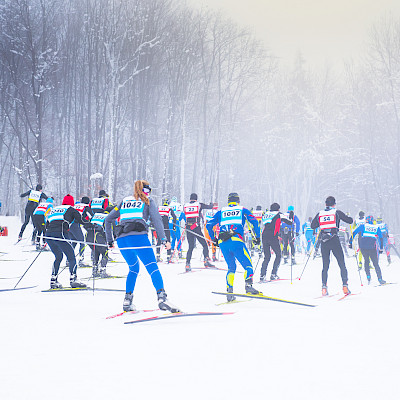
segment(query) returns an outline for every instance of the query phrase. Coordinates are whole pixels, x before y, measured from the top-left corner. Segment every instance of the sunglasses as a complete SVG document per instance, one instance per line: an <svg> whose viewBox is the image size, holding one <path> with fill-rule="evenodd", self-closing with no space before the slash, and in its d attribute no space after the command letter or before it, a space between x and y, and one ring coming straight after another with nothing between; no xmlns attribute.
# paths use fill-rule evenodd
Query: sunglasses
<svg viewBox="0 0 400 400"><path fill-rule="evenodd" d="M143 188L143 192L146 194L150 194L152 189L151 188L149 185L144 185Z"/></svg>

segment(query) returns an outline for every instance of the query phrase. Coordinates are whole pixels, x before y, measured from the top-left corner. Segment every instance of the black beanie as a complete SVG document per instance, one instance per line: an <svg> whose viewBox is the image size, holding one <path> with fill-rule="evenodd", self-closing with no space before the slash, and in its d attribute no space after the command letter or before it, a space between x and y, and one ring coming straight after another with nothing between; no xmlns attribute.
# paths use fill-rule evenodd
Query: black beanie
<svg viewBox="0 0 400 400"><path fill-rule="evenodd" d="M41 184L37 184L36 186L36 190L38 191L42 190L42 185Z"/></svg>
<svg viewBox="0 0 400 400"><path fill-rule="evenodd" d="M258 205L257 207L256 205L256 210L262 210L262 207Z"/></svg>
<svg viewBox="0 0 400 400"><path fill-rule="evenodd" d="M280 207L281 206L277 203L273 203L272 205L271 203L270 210L271 211L279 211Z"/></svg>
<svg viewBox="0 0 400 400"><path fill-rule="evenodd" d="M366 214L362 211L360 211L359 214L359 218L363 218L365 215Z"/></svg>
<svg viewBox="0 0 400 400"><path fill-rule="evenodd" d="M106 195L105 189L104 191L103 189L99 191L99 196L102 196Z"/></svg>
<svg viewBox="0 0 400 400"><path fill-rule="evenodd" d="M190 200L197 200L198 198L197 194L196 193L192 193L190 196Z"/></svg>
<svg viewBox="0 0 400 400"><path fill-rule="evenodd" d="M81 203L88 204L90 203L90 201L89 197L85 196L83 196L81 200Z"/></svg>
<svg viewBox="0 0 400 400"><path fill-rule="evenodd" d="M334 197L333 196L329 196L328 198L327 196L326 202L325 200L326 206L331 206L331 207L335 205L336 203L336 201Z"/></svg>
<svg viewBox="0 0 400 400"><path fill-rule="evenodd" d="M228 204L231 203L236 202L234 203L239 203L240 201L239 195L235 192L228 194Z"/></svg>

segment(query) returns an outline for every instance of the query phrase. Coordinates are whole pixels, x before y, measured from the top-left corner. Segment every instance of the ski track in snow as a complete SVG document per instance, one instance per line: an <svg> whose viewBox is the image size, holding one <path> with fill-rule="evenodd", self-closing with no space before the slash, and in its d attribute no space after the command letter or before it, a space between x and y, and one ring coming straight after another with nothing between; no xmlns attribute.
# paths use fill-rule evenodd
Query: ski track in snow
<svg viewBox="0 0 400 400"><path fill-rule="evenodd" d="M361 294L341 300L341 285L339 269L333 258L329 272L328 287L331 294L340 292L338 296L320 299L322 261L318 258L308 264L301 280L285 281L254 285L269 296L319 305L312 308L268 301L254 300L217 306L224 298L210 292L225 290L225 270L203 270L195 274L178 274L184 270L184 262L168 265L161 262L160 267L169 300L188 313L197 311L232 312L236 314L195 318L173 318L150 323L126 325L125 321L146 317L149 313L128 314L112 319L105 318L122 310L123 292L87 292L41 293L49 288L51 269L54 258L51 252L43 251L17 287L38 286L27 290L0 292L0 313L1 327L0 399L75 399L242 399L255 396L275 400L313 399L336 400L341 398L364 399L399 399L397 378L400 367L400 356L398 310L400 284L374 287L378 280L373 269L371 286L366 285L365 272L361 274L365 286L361 286L354 257L346 258L350 290ZM0 224L9 226L9 236L0 238L0 263L0 278L14 278L0 280L0 289L12 288L36 256L36 252L22 252L34 246L14 245L21 224L16 217L0 217ZM149 276L142 265L134 296L134 303L138 309L149 310L157 308L156 295ZM386 257L380 255L380 262L384 279L390 282L400 282L400 261L393 255L394 262L387 267ZM95 280L95 287L125 289L125 279ZM107 271L114 275L125 275L129 269L125 263L110 263ZM244 292L243 274L236 274L234 292ZM192 266L202 266L200 246L196 246ZM281 278L290 278L290 265L281 265L278 273ZM58 280L65 286L69 286L69 271L65 268ZM78 278L90 277L91 269L78 269ZM293 277L299 276L304 267L303 263L293 267ZM33 225L28 225L23 237L30 238ZM112 258L123 260L116 248ZM260 262L253 281L259 281ZM225 262L216 262L217 267L226 268ZM306 258L302 255L296 255L299 263ZM90 261L90 253L86 250L85 260ZM1 261L2 258L25 261Z"/></svg>

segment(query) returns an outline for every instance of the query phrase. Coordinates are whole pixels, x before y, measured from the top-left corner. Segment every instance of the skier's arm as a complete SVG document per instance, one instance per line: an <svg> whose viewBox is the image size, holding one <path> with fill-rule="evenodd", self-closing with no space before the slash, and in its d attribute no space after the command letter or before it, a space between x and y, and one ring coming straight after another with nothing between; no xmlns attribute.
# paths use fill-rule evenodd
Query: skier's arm
<svg viewBox="0 0 400 400"><path fill-rule="evenodd" d="M244 218L246 218L248 222L252 224L253 228L257 238L260 238L260 228L258 222L258 221L251 213L248 209L244 208L243 211Z"/></svg>
<svg viewBox="0 0 400 400"><path fill-rule="evenodd" d="M157 233L157 237L159 237L161 241L161 242L166 241L164 226L160 215L157 207L153 199L150 199L149 209L149 213L150 219L153 224L155 228Z"/></svg>
<svg viewBox="0 0 400 400"><path fill-rule="evenodd" d="M112 243L113 241L112 227L113 223L120 215L119 207L115 207L107 216L105 219L105 227L106 239L107 243Z"/></svg>
<svg viewBox="0 0 400 400"><path fill-rule="evenodd" d="M349 216L348 216L343 212L339 210L336 210L336 213L339 218L345 222L349 224L352 224L353 222L353 218Z"/></svg>
<svg viewBox="0 0 400 400"><path fill-rule="evenodd" d="M220 223L221 217L221 211L218 211L213 217L206 225L206 228L209 234L211 240L214 241L215 237L213 227L219 223Z"/></svg>
<svg viewBox="0 0 400 400"><path fill-rule="evenodd" d="M204 209L211 209L213 208L213 204L212 203L208 205L203 203L200 203L200 212Z"/></svg>
<svg viewBox="0 0 400 400"><path fill-rule="evenodd" d="M379 248L381 252L383 249L383 236L380 228L378 228L377 233L378 236Z"/></svg>
<svg viewBox="0 0 400 400"><path fill-rule="evenodd" d="M318 212L312 221L311 224L311 228L314 229L318 228L319 226L319 214Z"/></svg>
<svg viewBox="0 0 400 400"><path fill-rule="evenodd" d="M28 196L30 194L31 190L28 190L28 191L22 194L20 194L21 199L22 198Z"/></svg>

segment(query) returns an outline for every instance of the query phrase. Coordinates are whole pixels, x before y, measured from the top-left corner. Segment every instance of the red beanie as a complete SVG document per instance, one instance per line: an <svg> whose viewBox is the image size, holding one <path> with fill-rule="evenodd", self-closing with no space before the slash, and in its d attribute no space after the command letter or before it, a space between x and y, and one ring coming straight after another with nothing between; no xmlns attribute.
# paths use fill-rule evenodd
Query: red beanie
<svg viewBox="0 0 400 400"><path fill-rule="evenodd" d="M67 194L64 198L62 204L63 205L67 205L74 206L75 202L74 204L74 198L69 194Z"/></svg>

